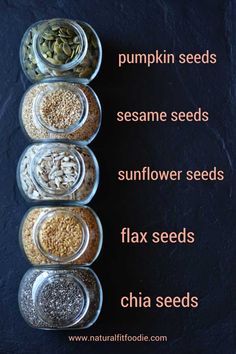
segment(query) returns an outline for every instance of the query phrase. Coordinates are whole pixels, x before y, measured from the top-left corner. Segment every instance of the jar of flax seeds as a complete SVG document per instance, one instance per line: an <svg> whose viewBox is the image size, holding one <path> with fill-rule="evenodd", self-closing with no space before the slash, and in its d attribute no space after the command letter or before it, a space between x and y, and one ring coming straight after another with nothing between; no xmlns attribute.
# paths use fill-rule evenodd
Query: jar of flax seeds
<svg viewBox="0 0 236 354"><path fill-rule="evenodd" d="M91 265L99 255L101 248L103 235L101 222L96 214L90 207L73 205L67 206L57 206L50 205L41 207L34 207L28 210L21 223L19 234L19 239L21 247L27 259L34 265L69 265L73 264L80 265Z"/></svg>

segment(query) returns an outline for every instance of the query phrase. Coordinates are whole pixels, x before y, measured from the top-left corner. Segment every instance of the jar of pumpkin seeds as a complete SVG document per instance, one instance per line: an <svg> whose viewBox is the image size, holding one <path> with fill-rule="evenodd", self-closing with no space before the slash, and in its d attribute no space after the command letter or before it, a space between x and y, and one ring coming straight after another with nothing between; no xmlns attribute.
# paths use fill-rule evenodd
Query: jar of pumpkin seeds
<svg viewBox="0 0 236 354"><path fill-rule="evenodd" d="M29 269L24 276L19 287L18 300L20 311L23 317L28 324L34 328L47 329L80 329L90 327L97 319L101 310L102 302L102 289L99 280L96 275L91 269L82 267L57 268L56 267L37 267Z"/></svg>
<svg viewBox="0 0 236 354"><path fill-rule="evenodd" d="M93 153L88 147L77 144L71 144L55 142L49 143L36 143L27 147L20 158L17 169L17 180L19 188L26 200L31 202L46 201L73 201L80 205L87 204L93 197L97 189L99 177L99 169L97 161Z"/></svg>
<svg viewBox="0 0 236 354"><path fill-rule="evenodd" d="M102 55L102 50L100 41L95 31L91 26L84 22L73 20L57 18L57 19L46 20L37 22L28 28L23 37L20 48L20 60L22 68L28 79L32 82L34 82L48 78L51 78L55 80L63 78L77 80L78 82L88 84L97 74L101 65Z"/></svg>

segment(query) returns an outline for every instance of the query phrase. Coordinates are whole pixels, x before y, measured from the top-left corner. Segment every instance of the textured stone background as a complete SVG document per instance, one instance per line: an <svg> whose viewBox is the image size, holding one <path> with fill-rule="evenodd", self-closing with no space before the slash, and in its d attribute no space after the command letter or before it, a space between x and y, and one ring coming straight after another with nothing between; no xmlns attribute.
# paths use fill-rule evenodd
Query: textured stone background
<svg viewBox="0 0 236 354"><path fill-rule="evenodd" d="M235 229L235 164L236 160L235 57L235 0L182 0L130 1L65 0L51 1L1 0L0 5L0 135L1 171L0 175L1 265L0 270L1 312L0 319L1 331L0 354L102 353L199 354L236 354L235 333L236 274L235 259L236 248ZM91 205L101 217L104 228L104 248L93 268L98 274L104 288L104 305L98 321L92 328L81 332L49 332L33 330L25 324L18 311L17 294L20 279L29 266L22 254L18 244L18 228L24 213L28 207L17 190L15 176L16 164L21 153L28 143L21 131L18 119L18 109L21 97L29 85L20 68L18 54L21 37L28 26L35 21L54 17L77 18L88 22L94 26L102 39L104 54L102 69L91 85L100 97L103 108L103 124L99 135L91 145L100 163L101 171L100 187ZM146 183L120 184L116 182L117 169L141 167L150 164L153 168L200 169L216 167L225 170L226 177L224 183ZM124 51L152 51L157 48L177 52L200 52L209 49L218 54L218 64L213 66L157 66L147 69L142 66L130 67L118 70L116 64L117 53ZM116 110L194 110L200 106L210 111L210 120L208 124L121 125L115 121ZM180 229L184 226L193 229L197 235L197 242L194 247L174 246L121 246L119 239L119 231L122 225L148 231ZM188 291L199 296L201 304L197 310L122 310L119 305L119 298L131 290L138 291L151 295L180 295ZM114 333L168 335L169 343L157 344L68 343L67 334L110 334Z"/></svg>

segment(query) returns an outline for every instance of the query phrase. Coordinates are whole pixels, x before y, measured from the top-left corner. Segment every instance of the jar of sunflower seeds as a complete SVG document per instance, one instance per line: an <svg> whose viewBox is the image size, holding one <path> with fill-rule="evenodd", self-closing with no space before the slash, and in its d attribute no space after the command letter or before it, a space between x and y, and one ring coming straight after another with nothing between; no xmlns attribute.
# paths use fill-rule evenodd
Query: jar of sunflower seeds
<svg viewBox="0 0 236 354"><path fill-rule="evenodd" d="M80 329L90 327L97 319L101 310L102 302L102 290L100 282L96 275L91 269L82 267L57 268L48 266L46 267L35 267L28 270L22 280L19 288L18 299L20 311L26 322L32 327L42 329Z"/></svg>
<svg viewBox="0 0 236 354"><path fill-rule="evenodd" d="M102 50L100 41L96 33L92 27L86 23L72 20L70 19L55 19L40 21L28 28L23 37L20 48L20 60L22 68L28 79L33 82L48 78L52 78L55 80L63 78L69 79L73 79L79 82L87 84L97 75L101 64L102 54Z"/></svg>
<svg viewBox="0 0 236 354"><path fill-rule="evenodd" d="M17 169L17 180L19 188L26 200L31 202L46 201L73 201L80 205L86 204L91 200L95 193L98 185L99 175L99 169L97 161L93 153L88 147L77 144L71 144L55 142L49 143L38 143L28 146L20 158Z"/></svg>
<svg viewBox="0 0 236 354"><path fill-rule="evenodd" d="M33 207L27 212L22 221L19 233L19 239L22 250L29 261L34 265L66 265L70 264L83 265L91 265L99 255L102 244L102 228L100 220L94 211L90 208L86 206L51 206Z"/></svg>

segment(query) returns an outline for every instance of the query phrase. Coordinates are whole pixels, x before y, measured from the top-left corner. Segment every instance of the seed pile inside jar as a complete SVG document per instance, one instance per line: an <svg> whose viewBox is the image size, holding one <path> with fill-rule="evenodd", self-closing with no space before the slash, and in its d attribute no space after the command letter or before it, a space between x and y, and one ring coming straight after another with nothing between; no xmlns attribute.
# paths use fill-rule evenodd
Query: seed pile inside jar
<svg viewBox="0 0 236 354"><path fill-rule="evenodd" d="M68 63L74 59L77 54L81 52L81 41L80 36L78 36L76 32L72 27L68 27L57 25L51 25L41 34L40 41L40 49L43 56L46 60L53 64L58 65L62 65Z"/></svg>
<svg viewBox="0 0 236 354"><path fill-rule="evenodd" d="M91 141L98 131L100 125L101 117L100 104L95 94L90 87L84 85L65 82L54 82L52 83L42 83L32 86L26 93L22 101L21 112L22 123L27 134L30 138L36 140L49 139L67 139L86 142L86 143ZM46 103L44 112L40 111L40 99L37 103L37 97L44 94L48 99L52 97L47 96L47 92L54 91L60 91L58 90L75 92L81 90L86 98L88 105L88 112L85 121L76 129L70 132L68 131L53 131L54 129L66 127L67 118L64 113L60 122L53 112L49 115L55 117L55 123L51 123L51 117L47 117ZM47 124L55 124L55 128L50 130L46 128ZM64 102L66 109L72 106L68 100ZM39 117L42 116L41 121L46 124L37 124L37 117ZM75 116L77 121L81 119L81 112ZM71 110L70 117L74 115ZM79 101L77 104L77 110L79 107ZM53 107L57 105L52 103ZM64 108L60 111L63 112ZM50 112L49 108L48 112Z"/></svg>
<svg viewBox="0 0 236 354"><path fill-rule="evenodd" d="M101 306L102 300L101 291L101 287L95 274L88 268L61 269L53 268L37 268L33 267L25 275L20 287L19 296L19 305L24 318L32 326L36 328L61 328L71 321L73 317L77 317L84 309L85 293L78 288L83 284L89 296L89 305L85 315L74 327L79 328L85 328L94 322L98 316ZM48 280L57 278L64 280L54 282L50 285L45 287L44 279L49 284ZM35 290L41 285L42 287L38 297L35 296Z"/></svg>
<svg viewBox="0 0 236 354"><path fill-rule="evenodd" d="M82 226L77 217L72 214L67 213L59 211L58 213L55 213L44 220L42 224L39 229L38 237L40 245L44 252L55 257L66 258L75 255L78 251L83 241L83 231Z"/></svg>
<svg viewBox="0 0 236 354"><path fill-rule="evenodd" d="M77 281L71 276L53 276L49 282L45 284L38 295L38 310L44 321L54 326L58 326L60 327L67 324L75 319L80 313L83 308L85 299L83 292Z"/></svg>
<svg viewBox="0 0 236 354"><path fill-rule="evenodd" d="M60 89L56 89L45 93L40 102L40 107L39 112L41 118L46 125L55 129L66 129L73 125L80 119L82 111L82 103L79 95L75 94L70 90Z"/></svg>
<svg viewBox="0 0 236 354"><path fill-rule="evenodd" d="M87 83L95 73L100 65L101 57L101 51L100 42L93 29L85 23L78 23L82 28L86 35L88 43L88 49L83 61L71 69L64 71L52 69L48 67L43 69L47 71L42 72L39 67L33 50L33 40L35 35L42 30L42 26L44 26L44 21L29 29L26 33L22 47L21 54L23 67L31 80L38 81L53 76L62 77L73 77L82 79ZM73 43L72 45L72 38L68 38L60 36L59 40L55 39L50 40L41 38L41 51L47 61L57 65L67 61L68 62L72 61L71 55L77 55L72 53L80 50L75 47L81 45L74 42L78 40L73 37ZM70 56L63 51L62 37L65 40L69 39L69 45L72 52ZM50 43L56 41L55 51ZM63 46L69 55L69 52L67 46ZM56 51L64 57L58 57ZM46 37L49 38L54 38L54 35Z"/></svg>
<svg viewBox="0 0 236 354"><path fill-rule="evenodd" d="M70 145L61 143L54 143L50 144L35 144L28 147L23 155L19 165L19 184L26 197L32 200L74 200L79 201L82 203L88 202L93 194L97 187L98 173L98 166L95 158L86 147L82 147L71 144ZM42 148L46 149L46 145L48 151L49 147L51 152L47 157L45 162L46 164L48 157L50 162L53 157L50 157L55 148L63 148L64 151L69 148L79 153L78 158L80 155L81 161L80 168L78 172L79 176L78 179L71 189L65 191L65 185L63 186L61 182L62 176L56 176L48 166L47 168L48 172L44 172L41 168L37 169L38 160L36 156ZM72 170L63 168L63 171L66 173ZM35 183L35 179L33 176L40 173L36 178L38 183ZM52 172L52 177L55 179L49 179L50 172ZM61 185L64 190L54 189L55 188L60 188ZM66 179L66 185L70 182ZM55 167L52 163L52 169ZM56 167L58 162L55 161ZM71 185L74 184L72 180ZM59 187L55 184L57 183Z"/></svg>
<svg viewBox="0 0 236 354"><path fill-rule="evenodd" d="M72 187L73 187L77 180L79 175L79 168L78 163L74 155L67 151L62 151L52 150L47 154L42 156L37 163L36 172L41 185L43 185L48 189L52 191L64 192L68 191Z"/></svg>
<svg viewBox="0 0 236 354"><path fill-rule="evenodd" d="M28 260L34 265L52 264L65 263L83 265L87 265L92 263L98 255L102 241L102 232L99 221L95 213L89 207L81 207L75 206L71 207L65 206L67 207L40 207L31 209L27 214L22 225L21 232L21 244ZM48 252L59 255L60 254L64 257L68 256L79 245L80 232L76 233L73 238L71 236L68 243L71 245L64 246L64 239L66 242L69 235L74 232L72 231L67 236L65 230L65 238L62 240L50 233L44 234L45 240L41 245L45 251L44 253L40 251L35 240L37 236L33 233L37 230L35 226L41 218L42 221L46 215L54 215L60 213L69 213L75 215L85 223L88 229L88 243L86 249L79 256L72 260L64 258L58 259L54 257L48 257ZM52 241L52 246L50 249L46 244L48 236L50 239L50 244ZM61 231L56 229L55 235L60 235ZM66 252L59 250L61 246ZM54 218L52 218L52 224L54 224ZM56 225L51 228L55 229ZM58 253L54 248L58 249Z"/></svg>

